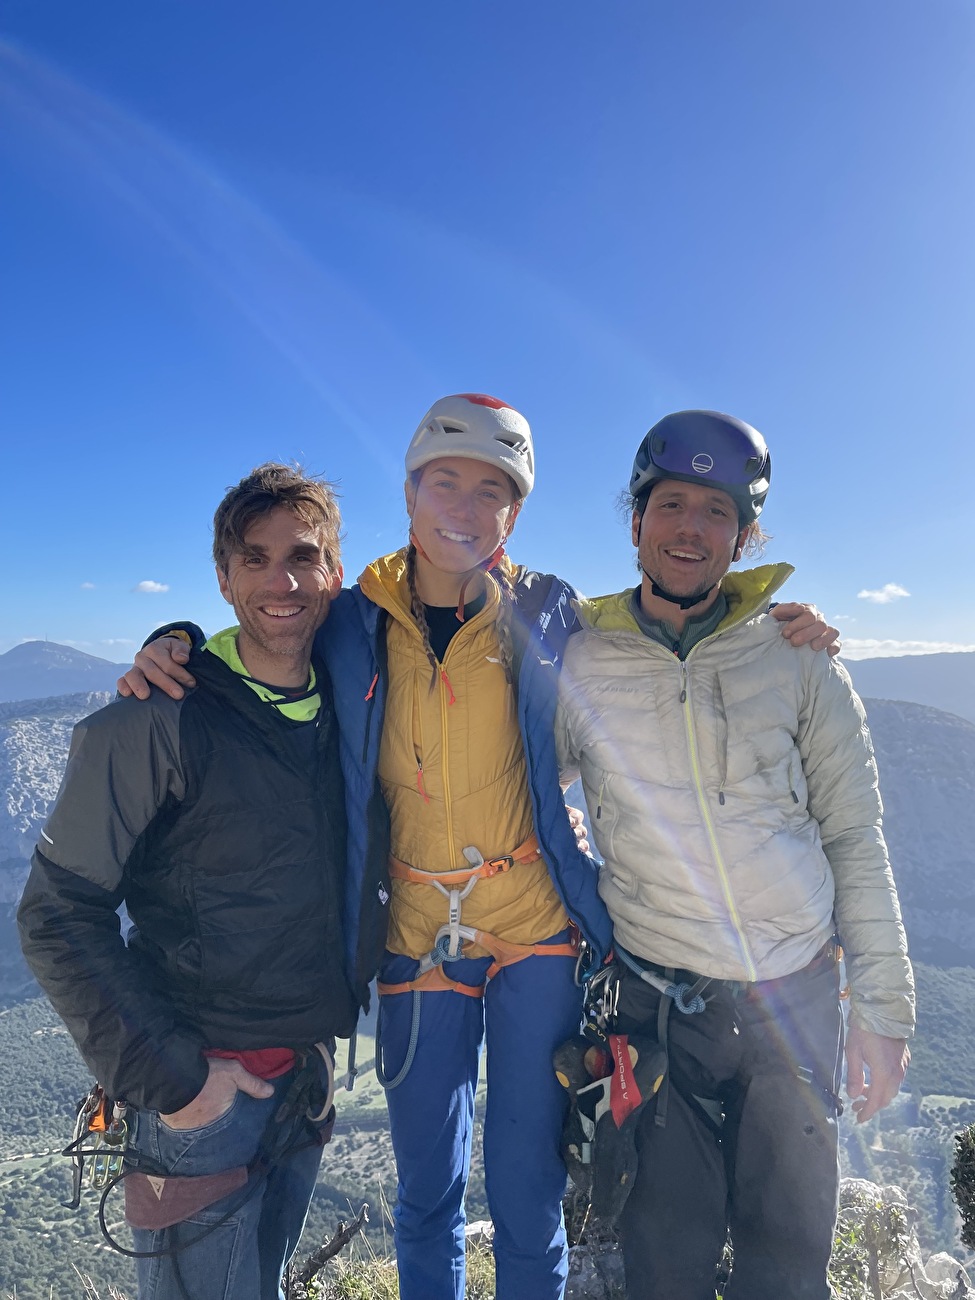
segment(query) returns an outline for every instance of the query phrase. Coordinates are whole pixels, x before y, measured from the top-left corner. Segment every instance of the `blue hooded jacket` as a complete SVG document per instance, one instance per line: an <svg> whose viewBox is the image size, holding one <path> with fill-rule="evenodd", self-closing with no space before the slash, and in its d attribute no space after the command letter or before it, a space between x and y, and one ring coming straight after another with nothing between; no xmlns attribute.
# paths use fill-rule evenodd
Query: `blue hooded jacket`
<svg viewBox="0 0 975 1300"><path fill-rule="evenodd" d="M377 773L388 680L386 652L386 615L356 587L339 594L316 638L316 651L326 660L332 680L341 738L340 753L347 794L349 869L345 901L347 934L360 935L354 977L358 988L375 972L382 955L380 926L363 924L363 917L376 915L375 901L388 906L390 886L383 830L389 832ZM597 890L598 869L592 859L579 851L567 817L560 788L554 736L558 681L566 640L579 627L572 604L576 592L559 578L517 569L514 582L515 610L512 626L519 723L527 765L535 831L559 899L586 941L586 973L602 964L612 943L612 924Z"/></svg>

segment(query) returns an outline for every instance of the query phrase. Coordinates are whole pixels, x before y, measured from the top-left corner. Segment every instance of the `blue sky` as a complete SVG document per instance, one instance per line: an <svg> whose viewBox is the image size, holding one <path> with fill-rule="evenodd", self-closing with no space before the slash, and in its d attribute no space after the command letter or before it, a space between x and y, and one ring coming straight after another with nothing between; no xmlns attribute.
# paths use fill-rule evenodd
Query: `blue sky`
<svg viewBox="0 0 975 1300"><path fill-rule="evenodd" d="M797 565L786 594L815 600L842 628L852 654L974 648L972 416L975 347L975 7L966 0L820 0L815 5L766 0L607 3L426 0L421 6L161 0L78 5L75 0L8 0L0 27L3 198L2 423L6 482L0 649L44 635L120 661L153 625L183 614L214 628L229 621L209 564L209 519L224 489L263 459L297 459L338 481L346 520L346 575L403 541L402 457L415 425L436 396L455 391L493 392L525 412L535 432L539 482L509 548L516 559L563 574L591 595L635 581L628 536L613 507L642 434L664 412L690 406L728 410L759 427L773 451L769 557Z"/></svg>

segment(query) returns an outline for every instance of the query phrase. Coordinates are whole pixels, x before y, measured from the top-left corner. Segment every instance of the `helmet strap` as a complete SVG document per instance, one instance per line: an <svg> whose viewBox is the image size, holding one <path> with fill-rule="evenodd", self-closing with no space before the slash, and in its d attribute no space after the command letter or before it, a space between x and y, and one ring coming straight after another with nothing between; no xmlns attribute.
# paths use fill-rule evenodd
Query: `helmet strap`
<svg viewBox="0 0 975 1300"><path fill-rule="evenodd" d="M433 563L422 547L415 533L411 528L409 536L410 543L421 557L429 563Z"/></svg>
<svg viewBox="0 0 975 1300"><path fill-rule="evenodd" d="M479 564L478 568L486 573L495 568L505 554L505 548L503 540L493 554ZM457 620L462 623L465 621L465 598L467 589L474 576L473 572L464 582L460 591L456 613Z"/></svg>
<svg viewBox="0 0 975 1300"><path fill-rule="evenodd" d="M671 593L657 584L641 566L641 570L650 580L652 596L659 598L676 605L683 610L689 609L700 603L708 597L718 584L714 584L702 591L686 596L679 596Z"/></svg>
<svg viewBox="0 0 975 1300"><path fill-rule="evenodd" d="M476 567L484 572L488 572L497 566L505 554L505 546L503 540L493 553ZM475 575L471 573L465 580L460 590L456 614L457 620L462 623L465 621L465 597L468 588ZM429 563L433 563L422 547L412 527L409 536L410 543L421 557Z"/></svg>

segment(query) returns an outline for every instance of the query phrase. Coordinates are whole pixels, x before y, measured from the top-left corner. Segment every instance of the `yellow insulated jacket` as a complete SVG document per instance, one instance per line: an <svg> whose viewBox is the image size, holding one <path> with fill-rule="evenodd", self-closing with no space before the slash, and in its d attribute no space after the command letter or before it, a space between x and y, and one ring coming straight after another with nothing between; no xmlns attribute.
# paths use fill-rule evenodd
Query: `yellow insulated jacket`
<svg viewBox="0 0 975 1300"><path fill-rule="evenodd" d="M387 634L389 688L379 760L379 777L390 814L393 856L423 871L447 871L465 868L464 847L475 846L485 859L510 853L528 840L533 828L525 758L517 720L515 696L501 663L497 623L502 606L499 585L488 575L485 608L458 628L435 674L411 610L403 550L372 563L358 579L363 593L389 615ZM569 924L543 859L478 882L463 904L462 923L516 943L540 943ZM394 879L388 949L417 959L430 950L439 927L447 921L447 899L433 887ZM485 955L478 948L464 955Z"/></svg>

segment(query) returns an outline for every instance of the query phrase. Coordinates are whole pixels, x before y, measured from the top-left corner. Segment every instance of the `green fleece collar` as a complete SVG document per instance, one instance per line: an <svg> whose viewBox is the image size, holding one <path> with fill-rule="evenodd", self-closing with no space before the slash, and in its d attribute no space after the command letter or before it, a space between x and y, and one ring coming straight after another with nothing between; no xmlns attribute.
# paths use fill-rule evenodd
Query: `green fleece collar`
<svg viewBox="0 0 975 1300"><path fill-rule="evenodd" d="M263 701L273 704L284 716L295 722L311 722L317 717L321 707L321 697L316 688L316 678L314 666L310 664L310 675L307 690L311 694L304 694L298 699L292 699L269 686L250 677L240 657L237 642L238 626L234 626L212 635L205 643L203 649L217 656L245 681Z"/></svg>
<svg viewBox="0 0 975 1300"><path fill-rule="evenodd" d="M721 589L728 601L728 613L716 630L718 634L765 611L771 595L781 587L794 571L793 566L782 563L759 566L748 570L729 572L721 582ZM576 602L577 609L583 622L591 628L601 631L618 631L641 632L629 606L632 588L622 592Z"/></svg>

